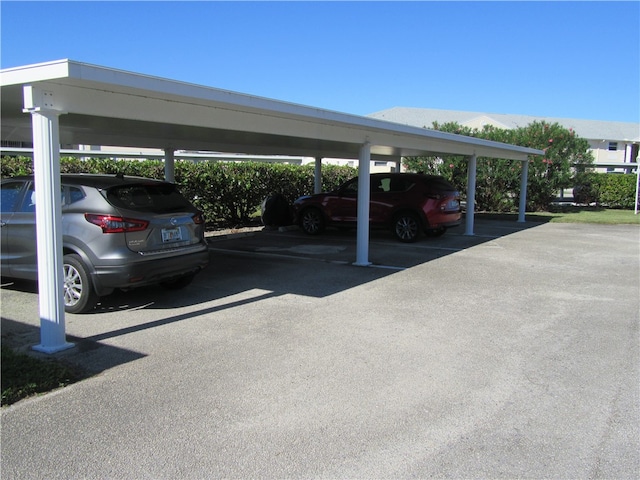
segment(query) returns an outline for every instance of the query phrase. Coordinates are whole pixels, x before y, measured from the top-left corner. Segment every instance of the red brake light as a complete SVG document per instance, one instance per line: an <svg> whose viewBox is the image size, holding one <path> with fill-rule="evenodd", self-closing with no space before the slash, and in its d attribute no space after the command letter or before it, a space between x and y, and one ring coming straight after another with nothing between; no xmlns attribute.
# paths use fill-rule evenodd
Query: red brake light
<svg viewBox="0 0 640 480"><path fill-rule="evenodd" d="M117 233L141 231L145 230L148 226L149 222L144 220L134 219L102 214L90 214L86 213L85 216L86 220L102 228L103 233Z"/></svg>

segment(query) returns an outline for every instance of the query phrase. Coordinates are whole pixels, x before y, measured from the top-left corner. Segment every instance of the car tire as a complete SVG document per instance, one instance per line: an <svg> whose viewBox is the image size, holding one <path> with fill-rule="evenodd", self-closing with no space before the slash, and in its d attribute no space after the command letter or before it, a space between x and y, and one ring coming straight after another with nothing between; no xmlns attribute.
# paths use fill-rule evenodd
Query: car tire
<svg viewBox="0 0 640 480"><path fill-rule="evenodd" d="M307 208L301 213L300 220L300 226L304 232L310 235L317 235L323 232L325 227L325 222L322 213L319 209L315 208Z"/></svg>
<svg viewBox="0 0 640 480"><path fill-rule="evenodd" d="M179 290L184 288L191 284L196 274L189 274L176 279L175 280L162 282L160 285L164 288L168 290Z"/></svg>
<svg viewBox="0 0 640 480"><path fill-rule="evenodd" d="M87 268L78 255L74 254L69 254L63 256L63 269L64 295L65 311L68 313L82 313L90 310L94 308L99 298L94 289L89 276Z"/></svg>
<svg viewBox="0 0 640 480"><path fill-rule="evenodd" d="M403 212L395 216L393 227L393 231L397 239L402 242L409 243L415 242L419 238L421 227L419 218L414 213L408 212Z"/></svg>

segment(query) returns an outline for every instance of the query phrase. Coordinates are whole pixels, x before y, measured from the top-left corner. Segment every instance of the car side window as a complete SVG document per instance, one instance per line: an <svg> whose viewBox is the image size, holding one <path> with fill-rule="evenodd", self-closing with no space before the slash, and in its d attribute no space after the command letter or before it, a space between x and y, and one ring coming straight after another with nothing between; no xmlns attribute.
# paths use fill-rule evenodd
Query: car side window
<svg viewBox="0 0 640 480"><path fill-rule="evenodd" d="M379 177L375 179L372 179L371 190L372 193L379 192L389 192L390 190L391 179L388 177Z"/></svg>
<svg viewBox="0 0 640 480"><path fill-rule="evenodd" d="M357 178L348 183L343 187L342 192L344 194L352 195L357 194L358 190L358 182Z"/></svg>
<svg viewBox="0 0 640 480"><path fill-rule="evenodd" d="M403 192L409 189L413 184L409 181L405 179L399 178L391 178L390 180L389 191L394 192Z"/></svg>
<svg viewBox="0 0 640 480"><path fill-rule="evenodd" d="M2 212L12 212L15 210L20 197L20 193L24 185L24 182L11 182L3 184L1 190L0 202L0 207Z"/></svg>
<svg viewBox="0 0 640 480"><path fill-rule="evenodd" d="M62 204L63 206L72 204L83 199L85 196L84 192L78 187L68 186L63 186L62 189L63 189Z"/></svg>
<svg viewBox="0 0 640 480"><path fill-rule="evenodd" d="M74 187L69 187L61 186L61 205L64 206L80 200L84 198L84 193L80 188ZM30 184L27 189L21 205L18 211L24 213L35 213L36 197L35 190L33 184ZM3 194L3 205L4 203L4 193ZM4 192L4 186L2 191Z"/></svg>

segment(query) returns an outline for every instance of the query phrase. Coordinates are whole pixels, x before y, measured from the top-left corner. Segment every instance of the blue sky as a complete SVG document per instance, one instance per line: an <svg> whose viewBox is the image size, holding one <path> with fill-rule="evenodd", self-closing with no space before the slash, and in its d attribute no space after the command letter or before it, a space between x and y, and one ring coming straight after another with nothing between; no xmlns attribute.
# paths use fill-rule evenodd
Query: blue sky
<svg viewBox="0 0 640 480"><path fill-rule="evenodd" d="M88 63L360 115L400 106L630 122L640 122L640 2L264 2L125 2L39 2L1 1L1 68L67 58Z"/></svg>

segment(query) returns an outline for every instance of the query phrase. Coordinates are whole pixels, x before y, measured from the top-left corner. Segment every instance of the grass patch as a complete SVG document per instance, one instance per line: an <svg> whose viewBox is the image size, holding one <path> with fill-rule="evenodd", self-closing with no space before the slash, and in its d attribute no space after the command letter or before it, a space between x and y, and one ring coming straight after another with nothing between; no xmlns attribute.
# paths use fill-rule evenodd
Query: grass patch
<svg viewBox="0 0 640 480"><path fill-rule="evenodd" d="M578 223L607 224L611 225L618 224L633 224L640 225L640 214L636 215L633 210L628 210L610 209L594 207L557 207L552 210L554 211L537 213L535 215L541 217L550 217L550 222L561 223Z"/></svg>
<svg viewBox="0 0 640 480"><path fill-rule="evenodd" d="M24 398L53 390L74 383L84 376L74 368L53 359L39 359L22 353L18 353L6 346L1 346L1 405L4 406L12 404Z"/></svg>
<svg viewBox="0 0 640 480"><path fill-rule="evenodd" d="M526 212L526 221L536 222L567 223L600 224L618 225L621 224L631 224L640 225L640 214L636 215L633 210L629 210L609 209L597 207L559 206L548 212ZM518 217L518 213L490 213L476 212L477 217L495 220L502 220L515 221Z"/></svg>

